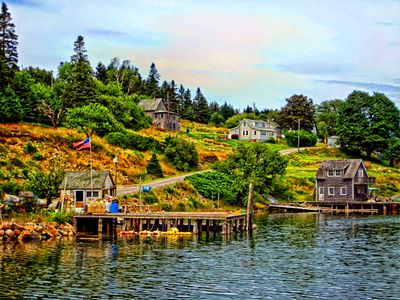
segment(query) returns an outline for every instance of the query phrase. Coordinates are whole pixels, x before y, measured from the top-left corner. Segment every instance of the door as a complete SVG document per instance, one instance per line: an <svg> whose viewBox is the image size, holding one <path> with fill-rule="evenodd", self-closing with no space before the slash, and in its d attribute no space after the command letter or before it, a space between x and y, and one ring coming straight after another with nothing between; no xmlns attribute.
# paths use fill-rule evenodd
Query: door
<svg viewBox="0 0 400 300"><path fill-rule="evenodd" d="M78 201L82 202L84 200L83 197L83 191L77 191L75 192L76 198L77 203Z"/></svg>
<svg viewBox="0 0 400 300"><path fill-rule="evenodd" d="M324 201L324 187L319 187L319 194L318 201Z"/></svg>

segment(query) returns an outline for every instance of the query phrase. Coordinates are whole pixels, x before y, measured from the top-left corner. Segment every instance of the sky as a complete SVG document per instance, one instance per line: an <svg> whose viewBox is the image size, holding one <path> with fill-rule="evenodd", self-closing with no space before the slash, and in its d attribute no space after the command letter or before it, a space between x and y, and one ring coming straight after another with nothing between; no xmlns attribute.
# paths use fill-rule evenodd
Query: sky
<svg viewBox="0 0 400 300"><path fill-rule="evenodd" d="M278 0L128 0L5 0L13 19L19 39L19 65L24 67L33 66L56 71L60 62L69 61L73 51L73 44L79 34L83 36L91 65L94 69L100 60L107 66L113 57L130 60L132 64L138 67L143 77L147 77L150 64L154 62L161 76L161 80L174 81L195 92L199 86L209 102L215 101L221 104L227 102L240 109L255 103L258 109L279 109L287 103L285 99L295 94L305 94L317 104L324 100L344 99L354 90L384 93L400 107L400 0L338 0L332 1Z"/></svg>

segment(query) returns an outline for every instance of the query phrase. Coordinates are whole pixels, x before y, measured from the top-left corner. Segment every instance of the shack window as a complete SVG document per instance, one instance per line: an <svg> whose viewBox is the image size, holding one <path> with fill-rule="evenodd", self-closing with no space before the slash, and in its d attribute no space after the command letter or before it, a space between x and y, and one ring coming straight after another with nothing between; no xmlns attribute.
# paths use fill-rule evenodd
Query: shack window
<svg viewBox="0 0 400 300"><path fill-rule="evenodd" d="M334 187L328 187L328 195L334 195Z"/></svg>
<svg viewBox="0 0 400 300"><path fill-rule="evenodd" d="M359 169L358 172L358 177L363 177L364 175L363 169Z"/></svg>
<svg viewBox="0 0 400 300"><path fill-rule="evenodd" d="M322 195L324 194L324 187L319 187L319 194Z"/></svg>
<svg viewBox="0 0 400 300"><path fill-rule="evenodd" d="M261 131L261 135L266 135L266 131Z"/></svg>
<svg viewBox="0 0 400 300"><path fill-rule="evenodd" d="M342 174L341 170L340 169L336 169L338 170L335 170L336 177L340 177Z"/></svg>
<svg viewBox="0 0 400 300"><path fill-rule="evenodd" d="M327 176L329 177L333 177L335 174L335 170L328 170L328 172Z"/></svg>
<svg viewBox="0 0 400 300"><path fill-rule="evenodd" d="M245 121L243 124L244 127L247 127L247 123Z"/></svg>
<svg viewBox="0 0 400 300"><path fill-rule="evenodd" d="M254 131L254 135L257 135L257 131Z"/></svg>
<svg viewBox="0 0 400 300"><path fill-rule="evenodd" d="M341 193L341 195L347 195L347 187L341 187L340 191Z"/></svg>

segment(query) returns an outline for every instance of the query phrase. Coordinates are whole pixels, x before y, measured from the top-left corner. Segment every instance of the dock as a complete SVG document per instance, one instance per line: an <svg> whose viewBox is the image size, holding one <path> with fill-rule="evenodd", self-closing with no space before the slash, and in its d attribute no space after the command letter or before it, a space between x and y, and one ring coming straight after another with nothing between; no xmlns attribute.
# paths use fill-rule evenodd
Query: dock
<svg viewBox="0 0 400 300"><path fill-rule="evenodd" d="M121 226L122 231L136 232L138 233L144 231L153 232L155 231L166 232L175 226L180 232L188 232L201 235L203 232L229 234L242 232L246 230L246 213L240 213L237 214L225 212L141 212L137 213L95 213L78 215L74 216L74 225L77 233L105 234L110 235L115 234L117 230L117 226Z"/></svg>

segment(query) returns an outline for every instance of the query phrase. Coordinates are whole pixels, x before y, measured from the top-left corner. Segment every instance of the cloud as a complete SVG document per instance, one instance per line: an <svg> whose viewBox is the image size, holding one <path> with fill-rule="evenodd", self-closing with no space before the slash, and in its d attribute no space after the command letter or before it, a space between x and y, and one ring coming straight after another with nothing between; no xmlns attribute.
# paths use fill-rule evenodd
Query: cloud
<svg viewBox="0 0 400 300"><path fill-rule="evenodd" d="M277 65L277 68L282 71L300 74L322 75L333 74L338 74L347 72L355 67L350 64L345 64L343 65L338 63L332 64L334 63L327 63L323 62L319 63L315 62L298 62L293 64L287 64L283 63Z"/></svg>
<svg viewBox="0 0 400 300"><path fill-rule="evenodd" d="M35 0L8 0L7 2L11 3L12 4L23 6L36 7L42 7L44 6L43 3L39 3L39 1Z"/></svg>

